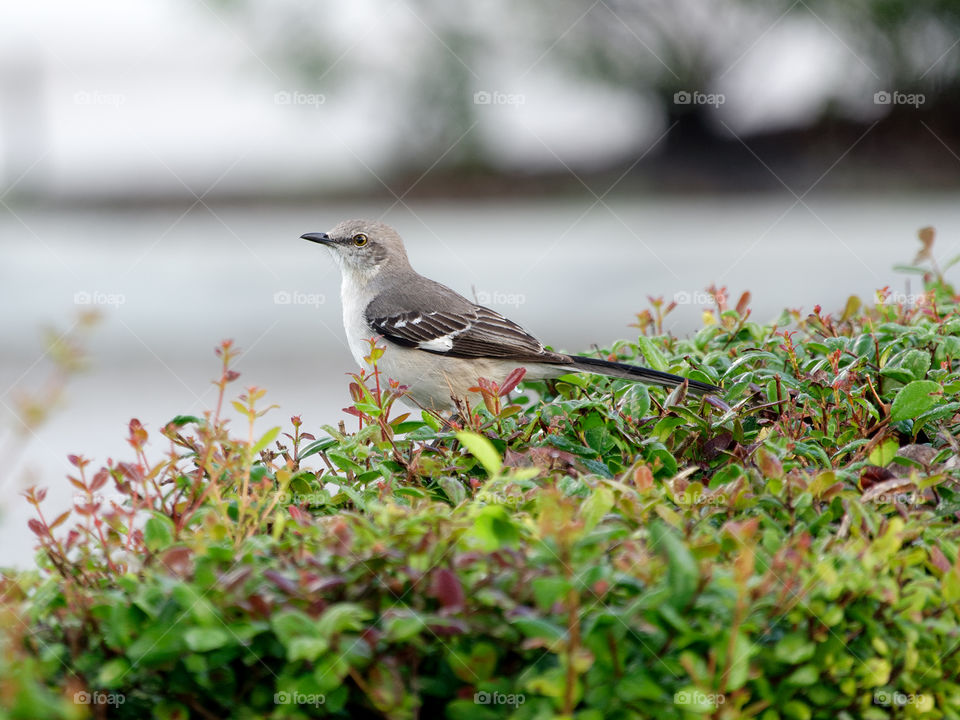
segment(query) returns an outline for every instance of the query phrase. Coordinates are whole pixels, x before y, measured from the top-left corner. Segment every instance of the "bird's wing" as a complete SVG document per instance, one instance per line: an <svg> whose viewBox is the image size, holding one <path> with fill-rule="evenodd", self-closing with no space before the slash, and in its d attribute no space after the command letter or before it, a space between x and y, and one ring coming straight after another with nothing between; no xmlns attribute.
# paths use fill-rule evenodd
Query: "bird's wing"
<svg viewBox="0 0 960 720"><path fill-rule="evenodd" d="M379 316L367 310L367 320L373 330L395 344L444 356L462 358L499 358L524 362L572 363L568 356L547 351L541 343L515 323L489 308L475 305L465 312L438 311L426 312L411 311L387 316Z"/></svg>

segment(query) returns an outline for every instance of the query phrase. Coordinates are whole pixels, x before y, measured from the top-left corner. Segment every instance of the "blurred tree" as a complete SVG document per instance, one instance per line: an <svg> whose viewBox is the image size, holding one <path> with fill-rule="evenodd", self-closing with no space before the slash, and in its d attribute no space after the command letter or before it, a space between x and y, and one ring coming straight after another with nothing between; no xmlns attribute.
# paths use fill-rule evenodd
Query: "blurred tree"
<svg viewBox="0 0 960 720"><path fill-rule="evenodd" d="M775 21L776 16L737 0L604 0L584 12L582 4L573 0L549 3L553 11L542 14L541 30L560 38L556 45L556 59L568 70L593 81L619 88L654 102L661 107L672 130L666 138L669 146L690 150L710 141L719 129L711 106L683 101L693 92L717 93L719 80L731 69L753 40Z"/></svg>
<svg viewBox="0 0 960 720"><path fill-rule="evenodd" d="M476 91L496 89L489 77L510 77L504 70L525 52L540 70L552 68L564 76L613 88L661 110L669 131L660 149L674 159L726 165L730 137L711 104L684 101L688 93L721 93L728 75L772 29L796 16L805 15L858 55L876 79L876 86L858 89L855 97L823 97L821 115L813 118L802 143L819 143L824 126L843 124L835 142L845 150L875 111L872 95L878 90L921 91L927 96L921 115L893 105L887 111L906 118L909 133L927 134L917 118L927 118L935 128L953 128L960 106L960 0L773 0L601 0L591 5L574 0L538 0L518 5L499 0L470 6L441 0L405 0L379 9L368 4L325 6L282 0L267 5L249 0L216 0L240 16L253 45L278 58L305 83L332 85L358 79L378 89L379 114L363 120L383 128L393 149L394 167L416 175L426 168L484 171L496 167L490 139L473 98ZM363 41L372 12L378 14L378 36L371 44ZM797 138L781 138L780 150L798 145ZM648 127L637 128L637 138L649 137Z"/></svg>
<svg viewBox="0 0 960 720"><path fill-rule="evenodd" d="M780 0L782 7L797 12L813 12L857 52L880 78L886 89L898 88L902 91L917 89L928 94L933 103L952 100L951 92L960 82L960 0L846 0L840 3L830 0L811 0L798 4Z"/></svg>
<svg viewBox="0 0 960 720"><path fill-rule="evenodd" d="M483 15L446 0L413 0L408 6L419 22L420 45L418 61L401 73L406 114L394 118L398 126L397 163L405 167L429 166L465 170L483 170L488 168L489 151L484 147L483 135L477 128L477 106L473 103L479 77L478 71L489 48L491 27L483 21Z"/></svg>

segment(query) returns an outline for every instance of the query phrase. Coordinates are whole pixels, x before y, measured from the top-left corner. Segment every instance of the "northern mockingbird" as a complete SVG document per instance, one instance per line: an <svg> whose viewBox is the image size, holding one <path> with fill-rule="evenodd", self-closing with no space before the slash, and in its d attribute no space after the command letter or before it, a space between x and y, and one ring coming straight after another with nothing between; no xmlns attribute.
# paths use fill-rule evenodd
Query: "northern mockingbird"
<svg viewBox="0 0 960 720"><path fill-rule="evenodd" d="M721 390L713 385L642 367L587 357L548 351L541 342L498 312L474 303L449 288L417 273L410 265L401 237L394 229L378 221L352 220L341 223L328 232L307 233L300 237L323 245L330 250L342 273L341 294L344 326L349 347L356 362L363 367L370 337L381 336L387 347L377 366L384 375L408 386L411 397L425 408L444 409L452 408L451 396L466 398L481 376L499 382L518 366L526 369L525 379L540 380L577 372L586 372L672 387L687 381L691 390L702 394Z"/></svg>

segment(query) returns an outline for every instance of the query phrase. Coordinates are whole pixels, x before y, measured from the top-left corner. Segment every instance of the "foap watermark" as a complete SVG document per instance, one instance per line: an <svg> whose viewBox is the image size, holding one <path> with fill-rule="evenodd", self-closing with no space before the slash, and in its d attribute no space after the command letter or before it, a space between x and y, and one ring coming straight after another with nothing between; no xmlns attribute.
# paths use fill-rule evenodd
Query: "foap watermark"
<svg viewBox="0 0 960 720"><path fill-rule="evenodd" d="M126 302L125 294L119 293L112 293L100 291L88 291L82 290L74 293L73 300L74 304L79 305L87 305L110 306L117 308Z"/></svg>
<svg viewBox="0 0 960 720"><path fill-rule="evenodd" d="M726 495L720 494L683 493L675 498L675 502L681 506L699 507L704 506L725 506L729 504Z"/></svg>
<svg viewBox="0 0 960 720"><path fill-rule="evenodd" d="M911 506L918 507L926 503L926 499L922 492L916 491L908 492L904 491L902 492L895 492L881 493L870 497L868 501L880 504L899 504L905 506Z"/></svg>
<svg viewBox="0 0 960 720"><path fill-rule="evenodd" d="M885 293L881 291L877 291L876 297L878 304L899 304L918 307L931 306L934 298L933 293L906 293L898 291L892 291Z"/></svg>
<svg viewBox="0 0 960 720"><path fill-rule="evenodd" d="M108 705L119 706L125 704L125 695L121 693L108 693L97 691L93 692L83 691L76 691L73 698L75 704L86 705Z"/></svg>
<svg viewBox="0 0 960 720"><path fill-rule="evenodd" d="M503 492L479 489L473 497L476 501L492 505L515 505L524 499L522 493L508 494Z"/></svg>
<svg viewBox="0 0 960 720"><path fill-rule="evenodd" d="M709 105L717 107L726 103L725 95L721 93L706 93L699 91L680 90L674 93L673 99L674 105Z"/></svg>
<svg viewBox="0 0 960 720"><path fill-rule="evenodd" d="M873 99L875 105L907 105L916 108L925 103L925 95L921 93L906 93L896 90L890 91L882 90L875 93Z"/></svg>
<svg viewBox="0 0 960 720"><path fill-rule="evenodd" d="M274 694L274 703L277 705L312 705L316 707L325 704L325 695L317 693L302 693L295 691L283 691Z"/></svg>
<svg viewBox="0 0 960 720"><path fill-rule="evenodd" d="M506 705L516 707L525 703L525 694L508 694L495 691L494 692L480 691L474 694L474 700L475 704L484 705Z"/></svg>
<svg viewBox="0 0 960 720"><path fill-rule="evenodd" d="M337 492L320 491L305 493L290 492L290 490L277 494L277 501L279 504L286 505L290 504L297 505L305 504L310 505L318 505L323 504L329 501L331 496L335 495Z"/></svg>
<svg viewBox="0 0 960 720"><path fill-rule="evenodd" d="M673 295L673 302L677 305L687 305L710 306L726 303L728 297L723 293L714 294L703 291L688 292L686 291L679 291Z"/></svg>
<svg viewBox="0 0 960 720"><path fill-rule="evenodd" d="M518 307L526 303L526 298L524 294L518 293L505 292L497 290L491 291L481 290L476 293L477 303L484 306L497 305L502 305L514 307Z"/></svg>
<svg viewBox="0 0 960 720"><path fill-rule="evenodd" d="M895 706L900 707L904 707L908 705L927 705L927 696L923 694L905 693L895 690L887 690L879 689L875 691L873 700L875 705L887 707Z"/></svg>
<svg viewBox="0 0 960 720"><path fill-rule="evenodd" d="M294 291L281 290L274 293L273 298L274 303L278 305L303 305L312 306L318 308L326 302L326 295L317 293L309 293Z"/></svg>
<svg viewBox="0 0 960 720"><path fill-rule="evenodd" d="M518 107L525 104L526 100L525 95L516 93L508 93L497 91L478 90L473 96L473 101L475 105L508 105Z"/></svg>
<svg viewBox="0 0 960 720"><path fill-rule="evenodd" d="M704 693L697 690L692 691L679 691L675 693L674 698L675 705L691 705L717 707L725 703L725 695L718 693Z"/></svg>
<svg viewBox="0 0 960 720"><path fill-rule="evenodd" d="M88 106L106 106L118 108L126 103L126 95L119 93L104 92L96 90L92 91L82 90L74 93L73 98L74 104Z"/></svg>
<svg viewBox="0 0 960 720"><path fill-rule="evenodd" d="M98 492L90 494L86 493L78 492L72 495L73 504L81 506L88 504L98 504L102 505L111 503L115 503L121 505L130 497L118 491L117 491L111 492Z"/></svg>
<svg viewBox="0 0 960 720"><path fill-rule="evenodd" d="M312 107L318 110L326 101L326 95L319 93L311 93L293 90L291 91L285 90L274 93L274 103L278 105L288 105Z"/></svg>

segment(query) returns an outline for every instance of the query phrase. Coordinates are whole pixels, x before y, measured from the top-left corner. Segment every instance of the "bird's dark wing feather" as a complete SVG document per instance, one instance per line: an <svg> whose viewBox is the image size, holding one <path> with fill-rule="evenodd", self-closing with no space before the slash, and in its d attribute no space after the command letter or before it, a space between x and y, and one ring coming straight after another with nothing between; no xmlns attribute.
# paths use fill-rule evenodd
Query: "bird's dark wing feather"
<svg viewBox="0 0 960 720"><path fill-rule="evenodd" d="M531 361L564 364L572 363L568 356L546 351L541 343L515 323L489 308L473 305L465 312L422 312L412 311L386 316L377 316L367 308L367 320L373 330L395 344L445 356L463 358L499 358L527 362Z"/></svg>

